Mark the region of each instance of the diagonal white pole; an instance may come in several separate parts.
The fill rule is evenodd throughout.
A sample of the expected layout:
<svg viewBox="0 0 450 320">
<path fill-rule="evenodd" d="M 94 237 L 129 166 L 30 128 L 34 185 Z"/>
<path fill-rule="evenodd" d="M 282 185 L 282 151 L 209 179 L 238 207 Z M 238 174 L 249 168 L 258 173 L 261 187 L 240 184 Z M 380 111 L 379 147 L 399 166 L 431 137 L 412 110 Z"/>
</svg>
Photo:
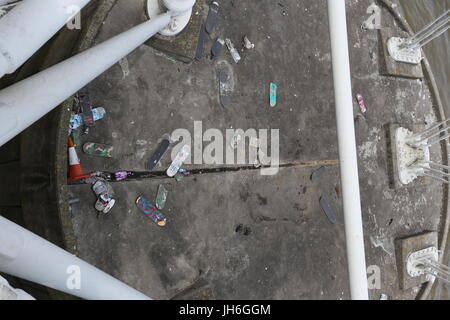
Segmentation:
<svg viewBox="0 0 450 320">
<path fill-rule="evenodd" d="M 4 75 L 14 72 L 55 34 L 91 0 L 24 0 L 18 4 L 5 16 L 0 21 L 0 78 Z"/>
<path fill-rule="evenodd" d="M 354 121 L 348 43 L 345 0 L 328 0 L 328 9 L 332 54 L 333 73 L 336 109 L 336 114 L 340 164 L 340 171 L 342 190 L 348 264 L 350 283 L 351 298 L 355 300 L 368 300 L 368 290 L 363 232 L 361 212 L 360 195 Z"/>
<path fill-rule="evenodd" d="M 9 87 L 0 91 L 0 147 L 4 144 L 53 109 L 90 82 L 159 31 L 168 25 L 171 19 L 171 12 L 162 14 L 151 20 L 143 23 L 98 45 Z"/>
<path fill-rule="evenodd" d="M 18 277 L 76 296 L 86 299 L 101 300 L 146 300 L 150 298 L 120 281 L 35 234 L 0 216 L 0 271 Z"/>
</svg>

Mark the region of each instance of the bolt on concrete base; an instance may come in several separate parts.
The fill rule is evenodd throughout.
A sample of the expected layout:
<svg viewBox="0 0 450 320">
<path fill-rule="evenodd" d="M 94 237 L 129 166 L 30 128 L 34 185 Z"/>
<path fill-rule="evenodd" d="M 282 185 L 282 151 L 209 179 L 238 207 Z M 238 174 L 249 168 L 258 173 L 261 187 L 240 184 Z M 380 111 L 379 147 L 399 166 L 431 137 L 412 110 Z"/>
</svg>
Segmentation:
<svg viewBox="0 0 450 320">
<path fill-rule="evenodd" d="M 401 178 L 404 174 L 404 169 L 405 162 L 400 160 L 400 154 L 404 153 L 399 146 L 397 139 L 397 134 L 399 129 L 403 127 L 405 130 L 409 130 L 413 132 L 419 132 L 424 130 L 424 125 L 410 125 L 388 124 L 388 147 L 389 167 L 389 171 L 390 185 L 391 189 L 395 189 L 409 187 L 416 187 L 422 185 L 427 185 L 431 183 L 430 179 L 426 177 L 416 175 L 411 177 L 414 179 Z M 425 159 L 429 159 L 429 153 L 425 154 L 426 153 L 422 154 Z M 419 157 L 422 155 L 420 149 L 415 155 Z"/>
<path fill-rule="evenodd" d="M 406 38 L 410 35 L 404 32 L 399 33 L 401 34 L 396 33 L 391 29 L 387 28 L 379 29 L 380 51 L 380 73 L 384 75 L 408 78 L 419 79 L 424 77 L 421 63 L 417 64 L 406 63 L 397 61 L 392 58 L 389 52 L 388 44 L 390 39 L 394 37 Z"/>
<path fill-rule="evenodd" d="M 396 239 L 395 241 L 398 276 L 400 289 L 405 290 L 418 286 L 429 281 L 426 274 L 413 277 L 408 273 L 407 266 L 408 257 L 411 253 L 432 247 L 438 247 L 438 232 L 432 231 L 400 239 Z"/>
<path fill-rule="evenodd" d="M 175 59 L 185 63 L 191 63 L 195 58 L 197 44 L 199 37 L 199 31 L 202 24 L 204 9 L 202 0 L 197 0 L 192 10 L 191 20 L 181 33 L 173 37 L 164 36 L 159 34 L 146 42 L 145 44 L 166 54 Z"/>
</svg>

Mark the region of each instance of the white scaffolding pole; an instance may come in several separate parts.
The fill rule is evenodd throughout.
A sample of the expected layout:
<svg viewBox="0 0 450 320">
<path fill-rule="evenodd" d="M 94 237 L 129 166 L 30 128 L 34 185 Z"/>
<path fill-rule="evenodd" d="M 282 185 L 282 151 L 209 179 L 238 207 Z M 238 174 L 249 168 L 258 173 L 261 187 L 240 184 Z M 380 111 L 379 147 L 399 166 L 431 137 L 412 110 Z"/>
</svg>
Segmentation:
<svg viewBox="0 0 450 320">
<path fill-rule="evenodd" d="M 0 147 L 7 142 L 86 85 L 117 62 L 170 23 L 172 13 L 164 13 L 149 21 L 143 23 L 98 45 L 60 63 L 11 86 L 0 91 Z"/>
<path fill-rule="evenodd" d="M 46 240 L 8 220 L 0 215 L 0 271 L 18 277 L 76 296 L 86 299 L 103 300 L 146 300 L 150 298 L 125 284 Z"/>
<path fill-rule="evenodd" d="M 328 9 L 332 54 L 333 75 L 336 106 L 336 113 L 340 164 L 340 171 L 342 190 L 347 252 L 351 297 L 355 300 L 368 300 L 368 290 L 364 243 L 361 212 L 356 145 L 354 125 L 353 104 L 351 84 L 346 16 L 345 0 L 328 0 Z"/>
<path fill-rule="evenodd" d="M 4 75 L 14 72 L 41 47 L 82 8 L 91 0 L 23 0 L 6 15 L 0 21 L 0 78 Z"/>
</svg>

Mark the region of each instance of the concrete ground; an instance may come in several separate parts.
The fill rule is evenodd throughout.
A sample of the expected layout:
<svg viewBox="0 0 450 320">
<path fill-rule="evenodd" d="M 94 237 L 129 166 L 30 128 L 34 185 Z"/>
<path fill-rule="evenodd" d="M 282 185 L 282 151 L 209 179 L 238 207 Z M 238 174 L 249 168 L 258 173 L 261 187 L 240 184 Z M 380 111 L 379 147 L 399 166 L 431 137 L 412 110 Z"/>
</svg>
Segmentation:
<svg viewBox="0 0 450 320">
<path fill-rule="evenodd" d="M 82 199 L 73 206 L 72 219 L 77 251 L 80 257 L 154 298 L 167 299 L 175 297 L 200 281 L 205 284 L 205 299 L 349 299 L 349 294 L 343 214 L 341 206 L 338 165 L 329 166 L 316 181 L 310 181 L 311 174 L 323 162 L 338 160 L 337 139 L 326 1 L 241 1 L 221 1 L 220 18 L 214 33 L 206 41 L 205 49 L 208 53 L 216 37 L 229 38 L 239 47 L 244 34 L 255 44 L 255 49 L 242 53 L 243 60 L 236 65 L 225 47 L 220 57 L 187 64 L 175 61 L 145 44 L 89 85 L 93 105 L 107 109 L 106 118 L 98 122 L 88 135 L 81 135 L 79 144 L 89 141 L 115 145 L 115 155 L 113 159 L 94 158 L 78 152 L 85 171 L 145 170 L 145 162 L 152 154 L 161 138 L 179 128 L 187 128 L 193 136 L 193 121 L 203 121 L 203 129 L 216 128 L 222 131 L 229 128 L 280 129 L 280 162 L 295 166 L 281 169 L 276 176 L 261 176 L 259 170 L 197 174 L 178 182 L 173 179 L 113 183 L 117 204 L 109 214 L 98 216 L 94 208 L 95 197 L 89 185 L 69 186 L 69 197 Z M 347 0 L 353 91 L 364 96 L 368 109 L 366 116 L 355 118 L 367 264 L 381 267 L 381 288 L 370 291 L 371 299 L 378 299 L 382 292 L 396 299 L 414 299 L 421 288 L 399 290 L 394 245 L 394 239 L 428 230 L 440 230 L 444 187 L 436 182 L 399 189 L 390 189 L 387 129 L 389 122 L 403 125 L 435 123 L 436 117 L 427 82 L 380 76 L 378 31 L 364 31 L 359 27 L 367 17 L 366 10 L 372 0 Z M 108 16 L 96 40 L 100 42 L 142 21 L 142 0 L 119 1 Z M 141 195 L 153 201 L 160 183 L 170 190 L 165 210 L 168 221 L 166 228 L 160 228 L 138 210 L 133 202 Z M 230 66 L 235 85 L 230 104 L 224 107 L 219 103 L 217 69 L 222 63 Z M 328 200 L 337 218 L 335 224 L 329 221 L 318 204 L 321 196 Z M 278 106 L 268 107 L 269 82 L 277 83 L 279 90 Z M 383 27 L 398 28 L 389 13 L 383 9 Z M 156 170 L 165 170 L 170 163 L 169 151 Z M 239 224 L 248 227 L 251 231 L 247 236 L 237 231 Z M 432 151 L 435 161 L 442 161 L 439 148 Z M 191 165 L 186 168 L 198 169 L 210 167 L 206 165 Z M 360 110 L 354 102 L 355 114 Z"/>
</svg>

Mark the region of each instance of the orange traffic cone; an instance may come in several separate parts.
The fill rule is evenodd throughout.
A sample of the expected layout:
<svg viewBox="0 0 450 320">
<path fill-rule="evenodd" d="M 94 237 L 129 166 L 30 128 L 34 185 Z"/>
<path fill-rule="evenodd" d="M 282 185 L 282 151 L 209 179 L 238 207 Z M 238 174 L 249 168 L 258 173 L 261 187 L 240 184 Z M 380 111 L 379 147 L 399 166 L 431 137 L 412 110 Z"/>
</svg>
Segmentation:
<svg viewBox="0 0 450 320">
<path fill-rule="evenodd" d="M 79 180 L 81 179 L 90 177 L 92 175 L 86 174 L 85 174 L 80 164 L 79 158 L 78 157 L 72 140 L 70 136 L 68 139 L 68 145 L 69 167 L 68 182 Z"/>
</svg>

